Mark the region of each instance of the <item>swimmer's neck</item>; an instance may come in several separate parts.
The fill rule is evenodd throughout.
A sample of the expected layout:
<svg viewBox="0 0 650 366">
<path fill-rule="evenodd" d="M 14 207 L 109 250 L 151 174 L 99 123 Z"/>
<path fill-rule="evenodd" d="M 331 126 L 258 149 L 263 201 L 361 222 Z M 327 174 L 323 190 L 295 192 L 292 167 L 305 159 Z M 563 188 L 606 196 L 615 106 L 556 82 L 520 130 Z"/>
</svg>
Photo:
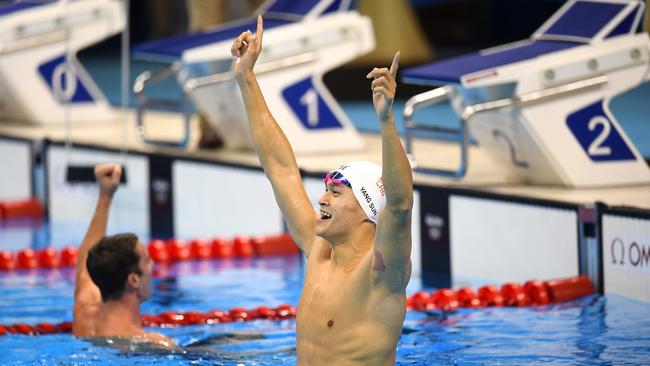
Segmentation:
<svg viewBox="0 0 650 366">
<path fill-rule="evenodd" d="M 337 241 L 333 242 L 330 256 L 331 264 L 336 267 L 340 267 L 344 269 L 354 269 L 360 260 L 366 256 L 369 251 L 371 251 L 374 245 L 375 235 L 375 225 L 362 225 L 350 235 Z"/>
<path fill-rule="evenodd" d="M 126 294 L 117 300 L 109 300 L 102 303 L 102 313 L 111 320 L 115 319 L 115 322 L 132 324 L 141 330 L 140 307 L 140 301 L 136 297 L 127 295 Z"/>
</svg>

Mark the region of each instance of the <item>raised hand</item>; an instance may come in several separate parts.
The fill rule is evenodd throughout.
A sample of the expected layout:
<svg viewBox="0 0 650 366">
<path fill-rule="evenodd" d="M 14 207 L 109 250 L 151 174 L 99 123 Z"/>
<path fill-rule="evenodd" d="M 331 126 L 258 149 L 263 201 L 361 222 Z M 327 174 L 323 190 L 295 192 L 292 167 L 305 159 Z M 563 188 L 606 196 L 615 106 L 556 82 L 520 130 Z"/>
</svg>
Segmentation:
<svg viewBox="0 0 650 366">
<path fill-rule="evenodd" d="M 100 187 L 100 193 L 105 194 L 112 197 L 118 186 L 120 182 L 122 171 L 121 165 L 117 164 L 104 164 L 95 166 L 94 173 L 98 183 Z"/>
<path fill-rule="evenodd" d="M 379 120 L 383 122 L 388 120 L 391 116 L 392 112 L 392 105 L 396 91 L 396 76 L 398 68 L 400 56 L 399 50 L 395 55 L 389 70 L 386 68 L 374 68 L 367 76 L 368 79 L 373 79 L 371 87 L 373 98 L 373 103 Z"/>
<path fill-rule="evenodd" d="M 262 51 L 263 27 L 263 21 L 260 14 L 257 19 L 257 27 L 255 35 L 254 35 L 248 30 L 242 33 L 235 39 L 231 48 L 231 53 L 235 60 L 233 64 L 233 71 L 236 76 L 241 76 L 248 72 L 252 72 L 257 59 Z"/>
</svg>

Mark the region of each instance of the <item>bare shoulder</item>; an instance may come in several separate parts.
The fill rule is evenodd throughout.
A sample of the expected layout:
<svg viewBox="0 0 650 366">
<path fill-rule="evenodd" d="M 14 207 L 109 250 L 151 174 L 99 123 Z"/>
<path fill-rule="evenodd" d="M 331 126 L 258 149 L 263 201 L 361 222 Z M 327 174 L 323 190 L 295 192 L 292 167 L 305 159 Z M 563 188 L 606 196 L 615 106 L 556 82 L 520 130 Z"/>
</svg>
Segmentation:
<svg viewBox="0 0 650 366">
<path fill-rule="evenodd" d="M 74 302 L 74 309 L 75 313 L 81 310 L 96 309 L 100 305 L 102 301 L 100 291 L 94 284 L 90 283 L 91 284 L 83 284 L 79 285 L 75 293 Z"/>
<path fill-rule="evenodd" d="M 95 303 L 81 302 L 76 302 L 73 309 L 73 335 L 80 337 L 94 336 L 97 330 L 96 327 L 99 310 L 99 305 Z"/>
</svg>

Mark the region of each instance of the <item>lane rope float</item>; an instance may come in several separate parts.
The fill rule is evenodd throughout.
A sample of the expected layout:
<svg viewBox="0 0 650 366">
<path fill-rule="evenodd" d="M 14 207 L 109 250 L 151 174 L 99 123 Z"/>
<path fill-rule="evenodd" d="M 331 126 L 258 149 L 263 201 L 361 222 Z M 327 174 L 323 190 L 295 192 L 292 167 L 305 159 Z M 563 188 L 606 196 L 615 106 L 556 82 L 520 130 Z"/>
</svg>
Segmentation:
<svg viewBox="0 0 650 366">
<path fill-rule="evenodd" d="M 504 306 L 521 307 L 545 305 L 571 301 L 586 296 L 594 294 L 594 288 L 587 275 L 567 278 L 544 281 L 533 280 L 525 282 L 523 286 L 517 283 L 504 283 L 499 290 L 493 285 L 483 286 L 476 291 L 467 287 L 456 290 L 445 288 L 438 289 L 432 292 L 420 291 L 408 297 L 406 306 L 409 311 L 428 312 L 435 311 L 452 312 L 462 308 L 477 309 L 487 307 L 500 307 Z M 169 311 L 154 315 L 142 315 L 141 319 L 143 327 L 176 327 L 203 324 L 215 324 L 261 320 L 277 321 L 296 318 L 296 308 L 288 304 L 283 304 L 276 307 L 261 306 L 253 309 L 235 308 L 228 310 L 211 310 L 207 312 L 198 312 L 194 311 L 176 312 Z M 0 335 L 12 334 L 31 335 L 41 335 L 72 332 L 72 322 L 63 322 L 58 324 L 42 323 L 31 325 L 26 324 L 0 325 Z"/>
</svg>

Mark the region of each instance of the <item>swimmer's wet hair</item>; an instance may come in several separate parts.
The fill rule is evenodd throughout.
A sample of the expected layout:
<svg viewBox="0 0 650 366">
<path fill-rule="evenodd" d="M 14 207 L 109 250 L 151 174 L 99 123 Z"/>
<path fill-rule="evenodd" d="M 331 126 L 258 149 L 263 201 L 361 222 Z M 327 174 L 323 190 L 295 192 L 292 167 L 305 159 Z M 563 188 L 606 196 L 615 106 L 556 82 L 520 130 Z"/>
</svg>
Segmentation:
<svg viewBox="0 0 650 366">
<path fill-rule="evenodd" d="M 138 239 L 136 235 L 129 233 L 111 236 L 107 236 L 103 238 L 89 251 L 86 263 L 87 269 L 92 280 L 98 287 L 101 293 L 102 301 L 115 300 L 119 299 L 125 291 L 127 278 L 130 273 L 142 274 L 138 265 L 140 257 L 136 250 Z"/>
</svg>

